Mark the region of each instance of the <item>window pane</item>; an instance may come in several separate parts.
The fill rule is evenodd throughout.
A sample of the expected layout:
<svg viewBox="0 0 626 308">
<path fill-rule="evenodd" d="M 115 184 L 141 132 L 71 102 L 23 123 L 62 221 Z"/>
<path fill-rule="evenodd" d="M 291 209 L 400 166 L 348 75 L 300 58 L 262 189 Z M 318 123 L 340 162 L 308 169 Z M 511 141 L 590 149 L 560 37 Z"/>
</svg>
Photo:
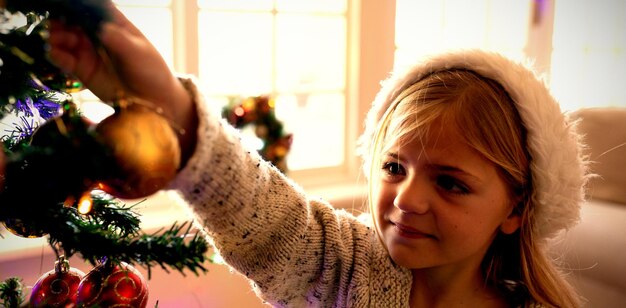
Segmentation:
<svg viewBox="0 0 626 308">
<path fill-rule="evenodd" d="M 343 93 L 280 95 L 276 98 L 276 116 L 284 123 L 286 131 L 293 133 L 293 143 L 288 159 L 288 169 L 297 170 L 341 165 L 343 161 L 345 128 L 344 123 L 345 114 L 344 109 L 345 98 Z"/>
<path fill-rule="evenodd" d="M 322 12 L 326 14 L 331 13 L 344 13 L 346 9 L 346 0 L 276 0 L 276 7 L 278 11 L 301 12 L 306 12 L 310 13 L 315 12 Z"/>
<path fill-rule="evenodd" d="M 398 51 L 409 51 L 406 56 L 401 52 L 396 57 L 396 63 L 413 62 L 409 54 L 414 54 L 421 55 L 431 53 L 441 48 L 443 35 L 443 29 L 440 25 L 443 18 L 443 2 L 437 1 L 426 5 L 421 1 L 401 1 L 397 1 L 396 16 L 396 34 L 395 38 Z"/>
<path fill-rule="evenodd" d="M 272 15 L 263 13 L 238 13 L 201 11 L 199 15 L 199 77 L 208 84 L 210 89 L 216 91 L 216 94 L 257 95 L 268 94 L 272 93 Z"/>
<path fill-rule="evenodd" d="M 551 73 L 551 89 L 565 110 L 572 110 L 584 107 L 615 106 L 626 106 L 626 91 L 621 84 L 626 78 L 626 3 L 622 1 L 581 1 L 572 0 L 563 3 L 559 2 L 555 7 L 552 62 Z"/>
<path fill-rule="evenodd" d="M 279 92 L 303 91 L 307 92 L 323 90 L 339 90 L 344 88 L 345 78 L 346 36 L 345 20 L 341 17 L 291 14 L 277 14 L 277 23 L 276 66 L 277 88 Z"/>
<path fill-rule="evenodd" d="M 137 7 L 125 7 L 121 6 L 120 9 L 144 34 L 155 46 L 164 58 L 170 67 L 173 67 L 174 56 L 173 55 L 173 24 L 171 12 L 169 8 Z"/>
<path fill-rule="evenodd" d="M 273 0 L 198 0 L 198 6 L 203 9 L 226 10 L 270 10 L 273 8 Z M 188 1 L 190 0 L 183 0 Z"/>
<path fill-rule="evenodd" d="M 487 25 L 488 35 L 486 41 L 487 48 L 512 56 L 519 56 L 525 46 L 528 33 L 528 28 L 530 7 L 530 1 L 514 0 L 489 1 L 489 21 Z"/>
<path fill-rule="evenodd" d="M 525 44 L 528 24 L 529 2 L 517 0 L 500 0 L 496 1 L 484 0 L 469 1 L 465 0 L 430 1 L 424 0 L 397 0 L 396 39 L 397 47 L 395 65 L 402 66 L 412 63 L 417 59 L 425 55 L 453 48 L 478 48 L 494 50 L 510 56 L 519 57 Z"/>
<path fill-rule="evenodd" d="M 444 6 L 444 19 L 442 20 L 443 36 L 443 48 L 468 48 L 485 46 L 485 41 L 487 34 L 487 16 L 486 1 L 475 1 L 455 0 L 453 1 L 447 0 Z"/>
<path fill-rule="evenodd" d="M 169 6 L 171 2 L 171 0 L 114 0 L 113 2 L 118 5 L 131 6 L 150 6 L 155 7 L 157 6 L 162 7 Z"/>
</svg>

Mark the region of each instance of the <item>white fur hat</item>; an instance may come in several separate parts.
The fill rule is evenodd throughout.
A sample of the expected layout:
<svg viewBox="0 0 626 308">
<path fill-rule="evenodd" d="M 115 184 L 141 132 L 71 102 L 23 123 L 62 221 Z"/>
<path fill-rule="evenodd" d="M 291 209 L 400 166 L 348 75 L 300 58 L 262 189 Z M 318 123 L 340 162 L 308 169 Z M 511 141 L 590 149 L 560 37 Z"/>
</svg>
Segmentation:
<svg viewBox="0 0 626 308">
<path fill-rule="evenodd" d="M 451 69 L 464 69 L 473 71 L 481 76 L 495 80 L 503 86 L 515 103 L 527 132 L 527 145 L 531 158 L 531 173 L 533 188 L 532 201 L 535 205 L 533 234 L 536 239 L 545 239 L 553 237 L 561 230 L 574 226 L 579 220 L 580 207 L 585 197 L 584 188 L 587 181 L 587 164 L 582 154 L 582 146 L 574 124 L 561 111 L 558 103 L 552 96 L 543 81 L 535 75 L 528 65 L 511 60 L 493 52 L 472 49 L 452 51 L 428 57 L 403 71 L 394 73 L 390 78 L 383 82 L 382 89 L 377 95 L 367 116 L 365 131 L 360 140 L 360 153 L 364 159 L 368 157 L 379 121 L 392 101 L 405 89 L 433 72 Z M 369 168 L 369 162 L 365 160 L 365 169 Z"/>
</svg>

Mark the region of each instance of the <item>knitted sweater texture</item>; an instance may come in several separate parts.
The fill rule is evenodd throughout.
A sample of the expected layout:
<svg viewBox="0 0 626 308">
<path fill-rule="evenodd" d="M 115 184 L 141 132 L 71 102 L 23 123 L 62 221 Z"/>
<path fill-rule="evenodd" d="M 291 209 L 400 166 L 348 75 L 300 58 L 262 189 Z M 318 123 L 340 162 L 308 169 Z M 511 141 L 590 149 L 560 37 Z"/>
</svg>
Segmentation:
<svg viewBox="0 0 626 308">
<path fill-rule="evenodd" d="M 192 76 L 180 79 L 194 97 L 199 117 L 198 141 L 193 155 L 171 185 L 187 203 L 198 224 L 228 265 L 251 280 L 254 291 L 265 301 L 277 307 L 408 307 L 411 284 L 411 272 L 394 264 L 380 243 L 371 225 L 365 220 L 358 219 L 346 211 L 335 209 L 323 200 L 308 198 L 301 188 L 260 157 L 255 151 L 242 146 L 238 132 L 209 110 Z"/>
</svg>

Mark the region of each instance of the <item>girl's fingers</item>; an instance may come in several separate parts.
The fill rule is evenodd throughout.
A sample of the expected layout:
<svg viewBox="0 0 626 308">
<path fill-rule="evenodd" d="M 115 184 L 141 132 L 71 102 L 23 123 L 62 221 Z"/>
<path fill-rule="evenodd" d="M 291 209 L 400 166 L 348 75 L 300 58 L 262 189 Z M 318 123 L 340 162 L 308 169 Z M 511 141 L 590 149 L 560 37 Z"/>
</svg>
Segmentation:
<svg viewBox="0 0 626 308">
<path fill-rule="evenodd" d="M 76 58 L 72 54 L 67 52 L 62 49 L 56 48 L 51 48 L 48 53 L 49 59 L 57 66 L 66 72 L 70 73 L 74 71 L 76 67 Z"/>
<path fill-rule="evenodd" d="M 51 29 L 48 40 L 49 48 L 47 54 L 48 59 L 58 67 L 67 73 L 71 73 L 81 80 L 86 84 L 90 82 L 99 67 L 100 60 L 88 38 L 78 30 Z"/>
<path fill-rule="evenodd" d="M 80 33 L 75 30 L 70 30 L 69 28 L 60 26 L 61 25 L 54 25 L 51 21 L 49 28 L 49 35 L 47 41 L 50 46 L 54 48 L 59 48 L 66 49 L 70 50 L 76 48 L 76 47 L 80 40 Z"/>
</svg>

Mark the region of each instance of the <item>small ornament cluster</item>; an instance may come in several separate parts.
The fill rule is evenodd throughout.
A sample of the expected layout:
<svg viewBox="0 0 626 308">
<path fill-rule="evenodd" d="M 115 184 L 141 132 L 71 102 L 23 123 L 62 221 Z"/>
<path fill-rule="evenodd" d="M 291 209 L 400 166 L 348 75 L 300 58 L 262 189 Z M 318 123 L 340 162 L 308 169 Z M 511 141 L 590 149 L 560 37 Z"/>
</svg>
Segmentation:
<svg viewBox="0 0 626 308">
<path fill-rule="evenodd" d="M 55 268 L 41 276 L 33 286 L 28 306 L 33 308 L 54 307 L 147 307 L 148 293 L 147 283 L 141 273 L 127 263 L 121 262 L 117 264 L 105 260 L 86 274 L 78 269 L 71 267 L 65 256 L 61 255 L 55 263 Z"/>
<path fill-rule="evenodd" d="M 274 99 L 267 96 L 256 96 L 247 98 L 235 97 L 230 97 L 229 102 L 222 110 L 222 116 L 232 125 L 237 128 L 242 129 L 248 126 L 254 126 L 254 131 L 256 136 L 263 141 L 263 145 L 259 152 L 262 157 L 271 163 L 284 173 L 288 171 L 286 159 L 291 147 L 293 139 L 293 134 L 284 132 L 284 125 L 275 117 L 275 103 Z"/>
</svg>

